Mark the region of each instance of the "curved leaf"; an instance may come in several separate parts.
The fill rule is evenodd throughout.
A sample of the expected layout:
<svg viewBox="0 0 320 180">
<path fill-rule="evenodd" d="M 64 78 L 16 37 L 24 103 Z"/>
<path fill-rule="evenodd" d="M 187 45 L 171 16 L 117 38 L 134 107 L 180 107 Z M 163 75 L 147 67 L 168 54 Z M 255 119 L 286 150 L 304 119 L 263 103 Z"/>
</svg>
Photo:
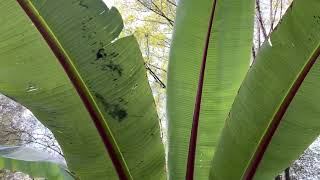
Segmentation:
<svg viewBox="0 0 320 180">
<path fill-rule="evenodd" d="M 184 179 L 186 171 L 190 134 L 192 123 L 193 111 L 195 107 L 195 102 L 201 62 L 205 47 L 208 28 L 212 26 L 211 36 L 209 41 L 207 59 L 204 80 L 198 132 L 195 165 L 195 177 L 198 179 L 208 179 L 210 167 L 210 163 L 213 157 L 213 153 L 221 130 L 228 111 L 239 87 L 249 66 L 251 51 L 253 28 L 254 0 L 248 0 L 235 1 L 229 0 L 217 0 L 215 3 L 213 23 L 209 24 L 210 17 L 213 9 L 212 0 L 180 0 L 178 9 L 175 29 L 170 57 L 168 80 L 168 97 L 167 101 L 169 122 L 168 123 L 168 157 L 169 175 L 170 179 Z"/>
<path fill-rule="evenodd" d="M 29 174 L 32 177 L 45 177 L 49 180 L 73 180 L 73 177 L 68 174 L 70 173 L 66 170 L 66 166 L 65 162 L 57 158 L 51 157 L 51 155 L 43 152 L 38 151 L 32 148 L 20 146 L 0 146 L 0 168 L 9 170 L 13 171 L 17 171 Z"/>
<path fill-rule="evenodd" d="M 164 151 L 160 137 L 158 120 L 150 88 L 148 84 L 141 54 L 137 43 L 134 37 L 127 37 L 115 41 L 122 29 L 123 25 L 120 14 L 115 8 L 109 9 L 99 0 L 48 0 L 44 1 L 34 0 L 19 0 L 19 2 L 31 18 L 32 22 L 19 6 L 17 2 L 12 0 L 8 1 L 2 0 L 0 4 L 0 17 L 3 24 L 0 28 L 0 91 L 21 103 L 31 110 L 40 121 L 52 131 L 61 146 L 70 170 L 81 179 L 119 179 L 102 142 L 107 144 L 108 150 L 114 151 L 111 160 L 121 162 L 115 166 L 118 172 L 122 173 L 121 178 L 128 179 L 133 178 L 137 179 L 164 178 Z M 103 142 L 98 134 L 103 135 Z M 98 123 L 98 131 L 94 125 Z"/>
<path fill-rule="evenodd" d="M 320 87 L 319 70 L 320 65 L 318 60 L 320 52 L 320 2 L 316 0 L 305 1 L 301 0 L 295 0 L 287 12 L 279 26 L 272 34 L 270 40 L 263 45 L 254 64 L 248 73 L 235 100 L 223 131 L 213 162 L 211 179 L 248 179 L 267 180 L 272 179 L 291 164 L 308 146 L 319 135 L 320 129 L 319 116 L 320 112 L 319 103 L 320 99 L 319 92 Z"/>
</svg>

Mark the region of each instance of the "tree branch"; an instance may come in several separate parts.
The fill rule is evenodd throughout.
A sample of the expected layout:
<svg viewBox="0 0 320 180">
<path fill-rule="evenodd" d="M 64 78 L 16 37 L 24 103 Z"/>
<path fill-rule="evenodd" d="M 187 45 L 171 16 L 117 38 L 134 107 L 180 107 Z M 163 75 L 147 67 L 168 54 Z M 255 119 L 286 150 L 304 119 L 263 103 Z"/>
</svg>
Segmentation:
<svg viewBox="0 0 320 180">
<path fill-rule="evenodd" d="M 261 29 L 262 29 L 262 32 L 265 39 L 267 39 L 267 34 L 264 23 L 263 24 L 262 12 L 261 14 L 260 4 L 260 0 L 256 0 L 256 5 L 257 13 L 258 17 L 257 17 L 259 21 Z"/>
<path fill-rule="evenodd" d="M 159 83 L 162 88 L 166 88 L 166 86 L 161 80 L 152 70 L 147 64 L 146 62 L 145 65 L 146 68 L 156 81 L 158 83 Z"/>
<path fill-rule="evenodd" d="M 164 18 L 165 19 L 166 19 L 170 26 L 173 26 L 174 25 L 174 21 L 165 15 L 165 14 L 153 1 L 151 2 L 152 4 L 156 9 L 154 9 L 146 4 L 147 3 L 142 2 L 142 0 L 137 0 L 138 2 L 146 8 L 158 15 Z"/>
<path fill-rule="evenodd" d="M 177 4 L 176 3 L 169 0 L 167 0 L 167 2 L 176 7 L 177 7 Z"/>
</svg>

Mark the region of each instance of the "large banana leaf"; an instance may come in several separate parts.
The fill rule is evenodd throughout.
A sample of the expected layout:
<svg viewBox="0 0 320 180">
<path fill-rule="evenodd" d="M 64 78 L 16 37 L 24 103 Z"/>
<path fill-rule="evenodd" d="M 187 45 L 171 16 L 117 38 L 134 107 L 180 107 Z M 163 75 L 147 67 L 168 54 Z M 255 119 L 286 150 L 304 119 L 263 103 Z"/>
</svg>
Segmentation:
<svg viewBox="0 0 320 180">
<path fill-rule="evenodd" d="M 49 180 L 73 180 L 72 175 L 68 171 L 65 162 L 62 160 L 51 156 L 50 154 L 36 150 L 33 148 L 21 146 L 0 146 L 0 169 L 7 169 L 12 171 L 16 171 L 23 172 L 28 174 L 32 177 L 45 177 Z"/>
<path fill-rule="evenodd" d="M 150 88 L 148 84 L 141 54 L 135 38 L 131 36 L 116 40 L 123 27 L 123 23 L 119 12 L 114 8 L 109 9 L 99 0 L 0 0 L 0 91 L 29 108 L 42 123 L 52 131 L 62 148 L 70 171 L 78 178 L 91 180 L 110 179 L 118 179 L 117 173 L 124 179 L 163 179 L 164 175 L 164 151 L 160 137 L 158 120 Z"/>
<path fill-rule="evenodd" d="M 320 100 L 320 70 L 319 56 L 320 52 L 320 0 L 295 0 L 289 8 L 279 26 L 272 34 L 269 40 L 262 47 L 254 64 L 247 75 L 236 98 L 226 122 L 213 162 L 211 174 L 211 179 L 219 180 L 234 179 L 243 179 L 270 180 L 291 164 L 312 142 L 320 133 L 320 108 L 319 104 Z"/>
<path fill-rule="evenodd" d="M 251 51 L 253 30 L 254 0 L 216 0 L 216 2 L 209 0 L 180 0 L 177 15 L 170 57 L 168 80 L 168 97 L 167 101 L 169 122 L 168 123 L 168 158 L 169 176 L 171 180 L 184 179 L 186 171 L 190 135 L 194 108 L 202 58 L 206 46 L 207 32 L 210 26 L 212 27 L 211 35 L 209 40 L 206 66 L 204 80 L 199 125 L 199 130 L 196 144 L 195 175 L 196 179 L 208 179 L 213 155 L 219 135 L 232 102 L 249 66 Z M 209 23 L 213 14 L 213 24 Z"/>
</svg>

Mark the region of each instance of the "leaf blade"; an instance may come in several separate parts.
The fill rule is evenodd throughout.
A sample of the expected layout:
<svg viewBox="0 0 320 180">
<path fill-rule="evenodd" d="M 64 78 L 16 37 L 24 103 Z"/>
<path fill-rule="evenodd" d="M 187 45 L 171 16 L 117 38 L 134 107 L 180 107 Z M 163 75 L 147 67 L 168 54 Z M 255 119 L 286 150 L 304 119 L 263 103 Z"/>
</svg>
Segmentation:
<svg viewBox="0 0 320 180">
<path fill-rule="evenodd" d="M 46 23 L 42 18 L 34 5 L 30 1 L 22 0 L 17 1 L 24 10 L 34 24 L 42 35 L 45 40 L 48 44 L 64 69 L 69 78 L 76 90 L 86 108 L 90 115 L 104 143 L 105 147 L 108 152 L 111 159 L 120 179 L 132 179 L 132 177 L 115 140 L 108 125 L 105 123 L 106 121 L 93 97 L 84 82 L 72 61 L 70 57 L 67 53 L 54 35 L 52 31 Z"/>
<path fill-rule="evenodd" d="M 313 76 L 318 73 L 316 69 L 319 63 L 314 64 L 311 68 L 312 63 L 316 61 L 319 49 L 319 36 L 316 32 L 319 25 L 315 17 L 320 13 L 317 9 L 320 4 L 314 0 L 307 3 L 302 1 L 295 1 L 293 5 L 288 9 L 284 18 L 276 30 L 272 33 L 271 38 L 272 46 L 266 41 L 257 57 L 257 60 L 248 73 L 230 112 L 219 143 L 219 147 L 213 162 L 213 166 L 211 172 L 211 179 L 239 178 L 250 179 L 268 179 L 273 178 L 283 170 L 289 166 L 291 162 L 299 156 L 318 134 L 319 130 L 319 125 L 315 122 L 314 115 L 319 111 L 313 102 L 318 101 L 318 96 L 312 88 L 320 86 Z M 265 136 L 272 136 L 271 142 L 268 146 L 263 148 L 265 152 L 260 163 L 257 163 L 257 170 L 249 166 L 257 159 L 254 155 L 263 142 L 268 142 L 262 139 Z M 267 129 L 274 124 L 273 120 L 281 120 L 273 132 Z M 251 177 L 244 173 L 250 168 L 253 174 Z M 301 107 L 306 106 L 313 110 L 310 111 Z M 308 127 L 309 131 L 303 132 L 304 127 Z M 229 154 L 229 157 L 222 157 L 222 154 Z M 302 114 L 306 116 L 302 124 Z M 298 83 L 303 83 L 300 87 Z M 307 97 L 311 95 L 312 99 Z M 311 69 L 309 73 L 306 72 Z"/>
<path fill-rule="evenodd" d="M 209 47 L 209 51 L 204 82 L 199 125 L 199 133 L 197 138 L 196 163 L 196 169 L 195 174 L 198 179 L 207 179 L 209 175 L 210 164 L 213 154 L 217 139 L 223 126 L 224 119 L 226 115 L 244 75 L 249 66 L 249 61 L 251 53 L 254 1 L 222 1 L 217 1 L 217 10 L 213 26 L 212 34 Z M 186 171 L 185 167 L 192 120 L 192 114 L 194 107 L 202 53 L 204 48 L 205 36 L 208 29 L 208 23 L 212 2 L 208 0 L 199 2 L 190 0 L 180 1 L 177 12 L 176 27 L 174 32 L 169 64 L 168 79 L 167 102 L 168 124 L 168 139 L 169 149 L 168 155 L 169 177 L 173 179 L 183 179 Z M 175 172 L 170 175 L 170 171 Z"/>
<path fill-rule="evenodd" d="M 133 177 L 139 179 L 155 177 L 161 179 L 165 177 L 164 168 L 164 153 L 159 131 L 156 111 L 150 88 L 148 84 L 141 54 L 137 42 L 134 37 L 126 37 L 111 43 L 118 35 L 123 27 L 121 17 L 115 8 L 109 9 L 100 1 L 32 1 L 53 32 L 69 55 L 77 69 L 88 86 L 112 131 Z M 2 48 L 0 54 L 1 72 L 0 89 L 7 95 L 14 98 L 31 110 L 40 121 L 52 131 L 62 148 L 71 171 L 75 172 L 81 179 L 102 179 L 106 177 L 117 180 L 117 176 L 95 128 L 88 113 L 68 78 L 51 50 L 25 14 L 20 9 L 15 1 L 5 1 L 0 8 L 3 19 L 16 19 L 11 23 L 7 23 L 0 28 L 0 32 L 5 32 L 0 38 L 5 40 L 0 43 Z M 97 58 L 98 51 L 103 48 L 109 57 Z M 85 29 L 94 30 L 89 32 Z M 145 174 L 147 168 L 149 173 Z"/>
</svg>

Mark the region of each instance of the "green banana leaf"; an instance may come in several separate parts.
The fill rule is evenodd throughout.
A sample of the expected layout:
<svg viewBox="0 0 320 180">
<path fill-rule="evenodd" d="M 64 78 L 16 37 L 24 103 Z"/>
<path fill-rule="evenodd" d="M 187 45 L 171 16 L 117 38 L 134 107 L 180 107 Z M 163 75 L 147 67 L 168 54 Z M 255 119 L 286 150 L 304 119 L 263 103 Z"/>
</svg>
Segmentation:
<svg viewBox="0 0 320 180">
<path fill-rule="evenodd" d="M 61 146 L 70 171 L 78 178 L 85 180 L 118 179 L 119 169 L 126 179 L 165 179 L 165 160 L 163 144 L 160 138 L 159 124 L 154 102 L 150 88 L 148 84 L 142 56 L 137 43 L 134 37 L 117 38 L 123 27 L 123 23 L 119 12 L 114 8 L 108 9 L 101 0 L 0 0 L 0 92 L 22 104 L 32 111 L 37 118 L 47 127 L 51 130 Z M 108 152 L 114 152 L 111 159 L 121 163 L 113 165 Z M 98 122 L 101 126 L 99 132 L 95 126 Z M 110 143 L 104 146 L 106 140 Z M 99 134 L 103 135 L 103 141 Z"/>
<path fill-rule="evenodd" d="M 66 165 L 64 161 L 60 159 L 51 156 L 50 154 L 36 150 L 33 148 L 21 146 L 4 146 L 0 145 L 0 169 L 7 169 L 13 171 L 17 171 L 29 174 L 33 178 L 45 177 L 49 180 L 73 180 L 73 178 L 68 170 Z"/>
<path fill-rule="evenodd" d="M 205 73 L 198 133 L 195 165 L 195 175 L 196 179 L 208 179 L 212 159 L 219 135 L 229 110 L 239 87 L 249 67 L 253 34 L 254 0 L 242 0 L 238 1 L 230 0 L 217 0 L 215 8 L 210 41 L 208 51 Z M 169 178 L 173 180 L 180 179 L 184 179 L 186 172 L 190 134 L 200 71 L 200 67 L 204 50 L 211 12 L 213 8 L 213 0 L 180 0 L 175 23 L 175 30 L 171 49 L 169 67 L 167 96 L 168 120 L 168 158 Z"/>
<path fill-rule="evenodd" d="M 277 29 L 273 32 L 270 38 L 262 47 L 254 64 L 249 71 L 236 98 L 226 122 L 212 163 L 211 178 L 215 180 L 236 179 L 245 179 L 268 180 L 272 179 L 291 164 L 313 142 L 320 132 L 320 123 L 319 119 L 320 111 L 320 98 L 319 91 L 320 87 L 319 74 L 320 65 L 319 61 L 320 47 L 320 0 L 295 0 L 289 8 Z"/>
</svg>

